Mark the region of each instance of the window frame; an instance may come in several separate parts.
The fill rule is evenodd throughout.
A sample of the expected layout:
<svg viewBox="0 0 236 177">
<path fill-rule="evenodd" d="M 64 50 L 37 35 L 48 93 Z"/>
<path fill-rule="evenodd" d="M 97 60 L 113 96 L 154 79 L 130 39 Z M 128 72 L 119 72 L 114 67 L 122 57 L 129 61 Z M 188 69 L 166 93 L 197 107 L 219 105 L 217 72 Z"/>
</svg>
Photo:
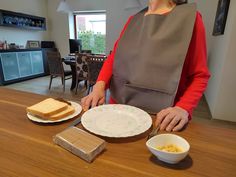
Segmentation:
<svg viewBox="0 0 236 177">
<path fill-rule="evenodd" d="M 74 33 L 75 39 L 78 39 L 77 30 L 77 25 L 76 16 L 79 15 L 92 15 L 101 14 L 105 14 L 107 17 L 106 10 L 96 10 L 94 11 L 74 11 L 73 15 L 74 21 Z"/>
</svg>

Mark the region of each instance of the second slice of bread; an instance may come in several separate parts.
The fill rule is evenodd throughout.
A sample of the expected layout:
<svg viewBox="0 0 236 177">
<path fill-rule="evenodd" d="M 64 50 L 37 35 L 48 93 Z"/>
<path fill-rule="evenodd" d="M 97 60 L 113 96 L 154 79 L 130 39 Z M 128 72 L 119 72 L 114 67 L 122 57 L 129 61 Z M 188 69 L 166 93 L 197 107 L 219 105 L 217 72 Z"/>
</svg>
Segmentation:
<svg viewBox="0 0 236 177">
<path fill-rule="evenodd" d="M 67 106 L 67 109 L 63 110 L 63 111 L 56 114 L 52 115 L 47 118 L 50 120 L 57 120 L 62 118 L 66 118 L 65 117 L 70 115 L 74 113 L 75 111 L 75 109 L 71 106 Z"/>
<path fill-rule="evenodd" d="M 67 109 L 68 105 L 68 104 L 61 102 L 51 98 L 49 98 L 36 104 L 27 108 L 27 112 L 28 112 L 34 115 L 44 118 L 49 117 L 53 115 L 61 112 Z"/>
</svg>

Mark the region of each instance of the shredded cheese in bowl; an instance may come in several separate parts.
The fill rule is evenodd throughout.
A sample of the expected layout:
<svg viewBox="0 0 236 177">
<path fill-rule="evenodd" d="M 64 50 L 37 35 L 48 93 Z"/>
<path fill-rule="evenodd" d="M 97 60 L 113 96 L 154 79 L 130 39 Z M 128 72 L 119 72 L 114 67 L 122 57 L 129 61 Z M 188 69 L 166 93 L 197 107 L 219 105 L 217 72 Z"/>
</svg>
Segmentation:
<svg viewBox="0 0 236 177">
<path fill-rule="evenodd" d="M 183 152 L 182 148 L 179 147 L 173 144 L 168 144 L 170 145 L 160 146 L 156 147 L 157 151 L 158 150 L 169 152 L 173 152 L 176 153 Z"/>
</svg>

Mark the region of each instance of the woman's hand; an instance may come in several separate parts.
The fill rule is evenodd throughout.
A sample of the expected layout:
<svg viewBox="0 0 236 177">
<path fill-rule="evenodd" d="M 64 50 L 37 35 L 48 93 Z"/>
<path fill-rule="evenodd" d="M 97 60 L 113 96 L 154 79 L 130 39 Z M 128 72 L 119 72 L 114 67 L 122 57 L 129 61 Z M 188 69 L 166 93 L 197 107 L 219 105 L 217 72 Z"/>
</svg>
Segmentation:
<svg viewBox="0 0 236 177">
<path fill-rule="evenodd" d="M 182 108 L 175 106 L 176 107 L 171 107 L 163 110 L 161 111 L 157 114 L 156 125 L 160 125 L 160 130 L 165 130 L 170 132 L 171 131 L 180 131 L 184 126 L 184 125 L 188 123 L 189 119 L 188 120 L 189 113 L 185 110 Z"/>
<path fill-rule="evenodd" d="M 83 111 L 87 111 L 90 107 L 90 106 L 95 107 L 99 105 L 101 105 L 105 103 L 105 83 L 104 81 L 100 81 L 96 83 L 93 87 L 93 91 L 87 96 L 83 98 L 82 99 L 81 101 L 83 109 L 85 110 Z"/>
</svg>

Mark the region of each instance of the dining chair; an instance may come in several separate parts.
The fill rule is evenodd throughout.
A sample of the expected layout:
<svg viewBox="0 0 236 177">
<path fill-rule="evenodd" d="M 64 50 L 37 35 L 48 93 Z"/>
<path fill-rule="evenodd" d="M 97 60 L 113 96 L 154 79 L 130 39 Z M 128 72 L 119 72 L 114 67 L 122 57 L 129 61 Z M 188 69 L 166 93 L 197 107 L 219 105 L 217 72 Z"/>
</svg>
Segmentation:
<svg viewBox="0 0 236 177">
<path fill-rule="evenodd" d="M 88 89 L 87 94 L 89 94 L 92 89 L 93 86 L 96 82 L 101 69 L 106 58 L 106 56 L 104 55 L 87 55 L 88 59 L 87 61 L 88 63 Z"/>
<path fill-rule="evenodd" d="M 71 79 L 72 73 L 71 71 L 65 71 L 63 65 L 62 59 L 59 52 L 55 51 L 48 51 L 46 55 L 47 55 L 47 57 L 49 68 L 50 76 L 49 91 L 51 88 L 51 86 L 53 78 L 60 77 L 61 77 L 61 79 L 63 87 L 63 91 L 65 91 L 65 80 Z"/>
<path fill-rule="evenodd" d="M 92 54 L 92 50 L 81 50 L 81 53 L 90 54 Z"/>
<path fill-rule="evenodd" d="M 87 86 L 88 72 L 88 54 L 86 53 L 76 53 L 76 89 L 75 94 L 77 94 L 78 86 L 80 81 L 85 81 L 85 84 L 87 90 Z"/>
</svg>

